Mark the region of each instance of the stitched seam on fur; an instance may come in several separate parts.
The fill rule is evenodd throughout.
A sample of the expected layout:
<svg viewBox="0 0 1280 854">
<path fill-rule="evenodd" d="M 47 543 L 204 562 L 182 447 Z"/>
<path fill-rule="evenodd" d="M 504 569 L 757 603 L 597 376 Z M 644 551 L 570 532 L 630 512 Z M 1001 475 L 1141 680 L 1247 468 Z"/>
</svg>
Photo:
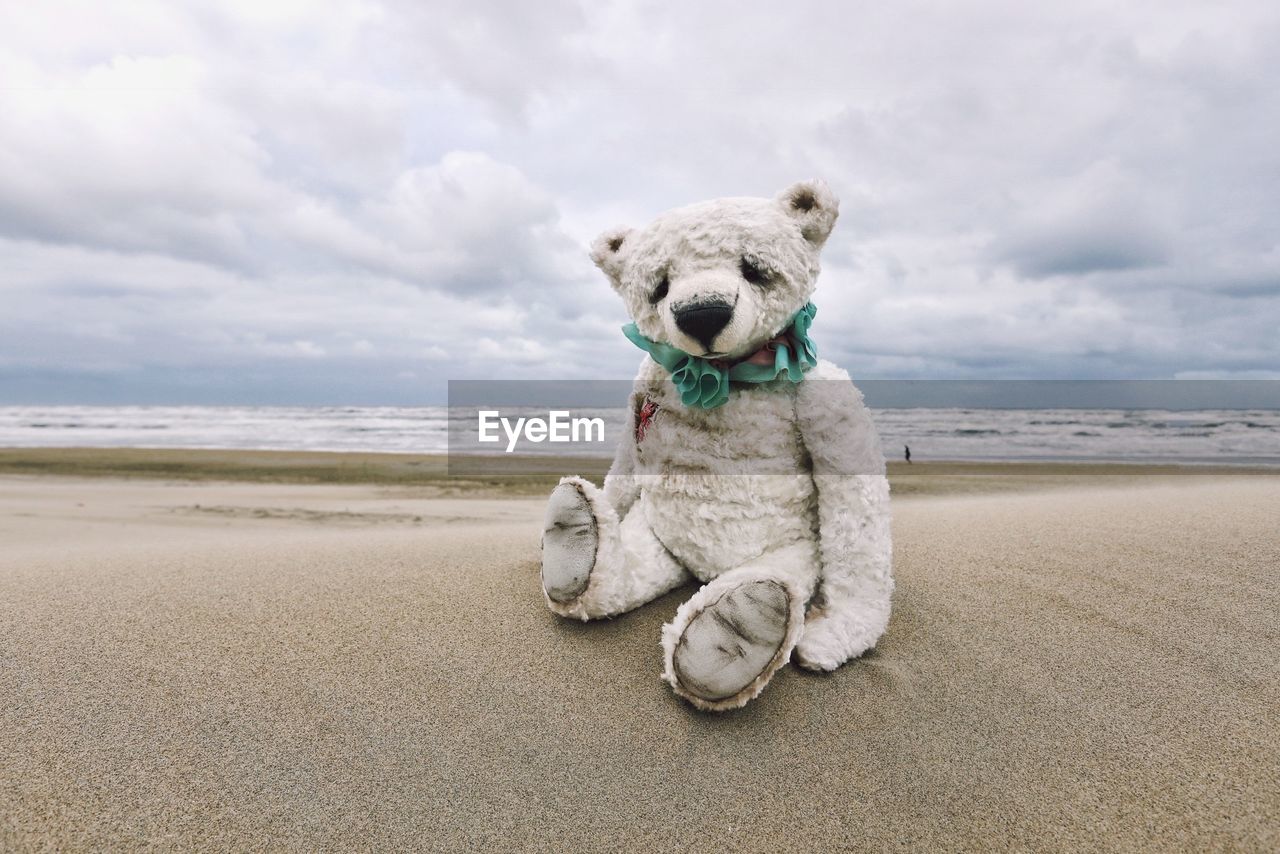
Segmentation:
<svg viewBox="0 0 1280 854">
<path fill-rule="evenodd" d="M 599 561 L 601 542 L 598 520 L 593 502 L 577 482 L 571 485 L 582 499 L 590 512 L 591 533 L 595 540 L 595 547 L 593 551 L 591 570 L 589 570 L 587 583 L 575 599 L 581 599 L 589 590 L 596 577 L 595 570 Z"/>
</svg>

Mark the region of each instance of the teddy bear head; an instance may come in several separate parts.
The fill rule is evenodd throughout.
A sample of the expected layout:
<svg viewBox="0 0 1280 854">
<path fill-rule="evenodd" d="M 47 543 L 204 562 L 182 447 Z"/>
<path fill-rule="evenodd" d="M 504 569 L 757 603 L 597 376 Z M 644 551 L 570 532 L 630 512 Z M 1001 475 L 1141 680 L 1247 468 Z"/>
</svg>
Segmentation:
<svg viewBox="0 0 1280 854">
<path fill-rule="evenodd" d="M 811 297 L 820 268 L 818 256 L 838 217 L 838 200 L 822 181 L 797 182 L 774 198 L 727 198 L 694 204 L 664 213 L 643 229 L 611 228 L 592 243 L 591 256 L 621 295 L 641 334 L 697 357 L 728 360 L 745 357 L 782 330 Z"/>
</svg>

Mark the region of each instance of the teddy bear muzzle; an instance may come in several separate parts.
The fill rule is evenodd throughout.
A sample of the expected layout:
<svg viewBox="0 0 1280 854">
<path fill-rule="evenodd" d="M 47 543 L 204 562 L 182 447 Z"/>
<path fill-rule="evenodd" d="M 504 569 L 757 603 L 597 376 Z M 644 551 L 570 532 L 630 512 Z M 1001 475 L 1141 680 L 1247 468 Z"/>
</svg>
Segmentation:
<svg viewBox="0 0 1280 854">
<path fill-rule="evenodd" d="M 712 352 L 715 339 L 733 319 L 734 306 L 720 297 L 672 307 L 677 329 L 702 344 L 706 352 Z"/>
</svg>

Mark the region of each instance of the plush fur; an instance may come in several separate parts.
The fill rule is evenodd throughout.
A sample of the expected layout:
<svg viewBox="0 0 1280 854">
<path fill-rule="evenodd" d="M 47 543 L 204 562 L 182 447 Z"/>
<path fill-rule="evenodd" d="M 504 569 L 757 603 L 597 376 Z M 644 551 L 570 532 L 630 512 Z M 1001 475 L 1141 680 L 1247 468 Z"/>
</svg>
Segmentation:
<svg viewBox="0 0 1280 854">
<path fill-rule="evenodd" d="M 788 659 L 813 670 L 831 670 L 871 648 L 888 625 L 892 588 L 889 492 L 879 441 L 861 396 L 845 372 L 823 360 L 798 383 L 733 384 L 728 403 L 715 409 L 685 408 L 666 371 L 645 356 L 630 400 L 631 422 L 602 490 L 577 477 L 563 479 L 548 507 L 543 555 L 544 587 L 549 608 L 561 615 L 585 620 L 624 613 L 694 578 L 705 584 L 663 629 L 664 677 L 678 694 L 699 708 L 716 711 L 740 707 L 759 694 Z M 722 199 L 670 211 L 642 230 L 612 229 L 593 242 L 592 257 L 619 292 L 643 335 L 705 358 L 741 359 L 782 330 L 814 292 L 821 249 L 836 220 L 839 203 L 823 183 L 798 183 L 773 199 Z M 676 321 L 683 310 L 712 302 L 730 306 L 733 314 L 710 341 L 689 336 Z M 724 683 L 704 672 L 718 661 L 756 664 L 768 661 L 729 696 L 702 697 L 697 686 Z M 657 413 L 636 429 L 646 404 Z M 755 596 L 730 594 L 754 583 Z M 779 607 L 778 587 L 785 591 L 786 608 Z M 701 668 L 682 677 L 680 666 Z M 584 587 L 580 567 L 590 564 Z M 821 320 L 814 337 L 821 348 Z"/>
</svg>

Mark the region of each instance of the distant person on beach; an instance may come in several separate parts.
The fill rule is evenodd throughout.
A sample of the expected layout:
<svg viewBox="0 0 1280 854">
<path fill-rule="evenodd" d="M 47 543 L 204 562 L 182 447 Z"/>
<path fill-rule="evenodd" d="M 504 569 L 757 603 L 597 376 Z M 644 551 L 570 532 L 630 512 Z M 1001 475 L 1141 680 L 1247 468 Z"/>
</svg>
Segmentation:
<svg viewBox="0 0 1280 854">
<path fill-rule="evenodd" d="M 904 445 L 904 452 L 905 460 L 907 464 L 911 464 L 911 453 L 909 445 Z"/>
</svg>

